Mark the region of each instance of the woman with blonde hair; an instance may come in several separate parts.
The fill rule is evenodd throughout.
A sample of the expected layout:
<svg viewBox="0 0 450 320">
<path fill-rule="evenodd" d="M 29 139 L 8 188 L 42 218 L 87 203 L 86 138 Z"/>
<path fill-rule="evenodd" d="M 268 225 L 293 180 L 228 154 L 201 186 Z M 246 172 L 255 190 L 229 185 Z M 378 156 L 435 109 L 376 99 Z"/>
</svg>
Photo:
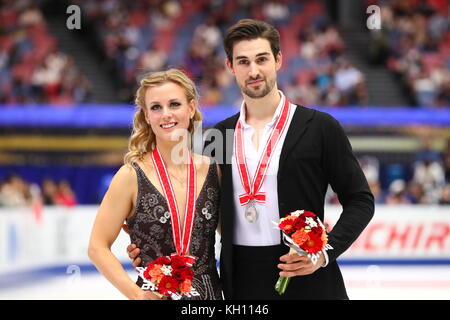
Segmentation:
<svg viewBox="0 0 450 320">
<path fill-rule="evenodd" d="M 92 231 L 88 253 L 90 258 L 101 273 L 129 299 L 161 299 L 161 297 L 141 288 L 143 280 L 139 277 L 136 283 L 132 281 L 110 249 L 118 235 L 124 222 L 128 225 L 131 242 L 140 246 L 141 268 L 157 258 L 174 254 L 192 258 L 194 262 L 192 267 L 193 275 L 192 286 L 199 295 L 190 297 L 184 296 L 183 299 L 222 299 L 214 251 L 215 233 L 218 223 L 219 180 L 218 166 L 209 158 L 191 152 L 192 137 L 194 130 L 194 122 L 202 119 L 198 106 L 198 94 L 195 85 L 182 71 L 175 69 L 150 74 L 141 80 L 136 96 L 135 103 L 137 107 L 133 122 L 133 130 L 129 143 L 129 152 L 125 155 L 124 164 L 113 178 L 100 206 Z"/>
</svg>

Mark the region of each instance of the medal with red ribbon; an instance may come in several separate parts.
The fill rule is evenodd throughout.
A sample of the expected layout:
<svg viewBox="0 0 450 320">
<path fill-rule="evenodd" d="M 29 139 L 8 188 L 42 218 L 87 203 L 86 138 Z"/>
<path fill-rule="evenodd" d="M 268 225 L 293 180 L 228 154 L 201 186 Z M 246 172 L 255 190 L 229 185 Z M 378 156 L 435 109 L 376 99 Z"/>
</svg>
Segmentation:
<svg viewBox="0 0 450 320">
<path fill-rule="evenodd" d="M 173 239 L 176 250 L 176 254 L 184 257 L 189 265 L 193 264 L 195 260 L 194 256 L 187 255 L 191 239 L 193 225 L 195 213 L 196 183 L 196 169 L 191 154 L 188 155 L 188 168 L 186 190 L 186 194 L 185 217 L 183 226 L 183 230 L 181 230 L 179 211 L 171 181 L 169 177 L 167 169 L 163 159 L 158 149 L 155 147 L 152 153 L 152 158 L 154 166 L 158 175 L 159 180 L 163 189 L 164 195 L 167 201 L 169 210 L 171 216 Z"/>
<path fill-rule="evenodd" d="M 245 191 L 244 194 L 239 195 L 239 201 L 241 206 L 249 205 L 245 210 L 245 218 L 250 222 L 256 222 L 258 215 L 254 202 L 265 203 L 266 199 L 265 192 L 261 192 L 259 191 L 264 181 L 269 164 L 276 146 L 286 127 L 289 118 L 290 108 L 290 104 L 287 98 L 283 96 L 284 102 L 281 112 L 271 131 L 258 163 L 255 174 L 251 183 L 245 156 L 245 149 L 243 139 L 243 133 L 242 124 L 240 120 L 237 123 L 234 138 L 234 149 L 235 158 L 242 185 Z"/>
</svg>

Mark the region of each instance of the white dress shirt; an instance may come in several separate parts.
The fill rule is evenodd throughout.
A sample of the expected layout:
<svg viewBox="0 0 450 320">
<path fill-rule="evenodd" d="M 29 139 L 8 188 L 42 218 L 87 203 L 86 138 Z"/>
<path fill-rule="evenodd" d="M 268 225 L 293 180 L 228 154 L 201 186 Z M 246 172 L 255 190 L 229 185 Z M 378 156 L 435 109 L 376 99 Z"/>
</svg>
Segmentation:
<svg viewBox="0 0 450 320">
<path fill-rule="evenodd" d="M 236 164 L 234 148 L 232 158 L 232 177 L 234 193 L 235 219 L 234 238 L 233 243 L 237 245 L 254 246 L 262 246 L 279 245 L 281 242 L 280 231 L 272 222 L 278 223 L 280 218 L 278 204 L 277 177 L 280 155 L 285 138 L 294 113 L 297 106 L 290 103 L 290 111 L 286 125 L 275 148 L 266 173 L 266 176 L 259 190 L 261 192 L 265 192 L 266 198 L 266 203 L 253 202 L 258 212 L 258 218 L 255 222 L 251 223 L 247 221 L 244 215 L 247 205 L 241 207 L 238 196 L 245 193 Z M 270 135 L 271 131 L 280 115 L 284 102 L 285 97 L 280 90 L 281 98 L 274 115 L 272 121 L 266 124 L 257 151 L 252 142 L 252 137 L 255 132 L 254 128 L 245 122 L 246 114 L 245 105 L 244 101 L 241 106 L 240 117 L 238 121 L 242 121 L 243 129 L 243 142 L 250 180 L 252 183 L 259 160 Z"/>
</svg>

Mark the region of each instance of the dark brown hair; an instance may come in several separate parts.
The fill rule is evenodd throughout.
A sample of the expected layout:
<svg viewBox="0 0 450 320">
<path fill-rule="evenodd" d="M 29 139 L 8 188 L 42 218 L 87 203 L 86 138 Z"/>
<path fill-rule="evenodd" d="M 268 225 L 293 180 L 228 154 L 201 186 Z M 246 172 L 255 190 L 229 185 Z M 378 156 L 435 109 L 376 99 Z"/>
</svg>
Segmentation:
<svg viewBox="0 0 450 320">
<path fill-rule="evenodd" d="M 228 59 L 232 64 L 233 45 L 237 42 L 243 40 L 251 40 L 261 38 L 268 40 L 270 44 L 272 52 L 275 58 L 280 51 L 280 36 L 278 31 L 271 25 L 265 22 L 257 20 L 249 19 L 241 19 L 235 24 L 230 27 L 227 31 L 225 35 L 223 43 L 224 47 Z"/>
</svg>

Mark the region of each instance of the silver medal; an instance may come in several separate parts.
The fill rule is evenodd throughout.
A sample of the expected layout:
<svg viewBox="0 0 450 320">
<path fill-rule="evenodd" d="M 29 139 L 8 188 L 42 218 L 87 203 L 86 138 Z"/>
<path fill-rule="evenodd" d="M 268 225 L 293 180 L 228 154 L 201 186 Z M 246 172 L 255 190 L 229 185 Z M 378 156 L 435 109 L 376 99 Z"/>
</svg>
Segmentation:
<svg viewBox="0 0 450 320">
<path fill-rule="evenodd" d="M 247 221 L 251 223 L 255 222 L 258 218 L 258 212 L 253 201 L 251 201 L 245 210 L 245 217 Z"/>
</svg>

